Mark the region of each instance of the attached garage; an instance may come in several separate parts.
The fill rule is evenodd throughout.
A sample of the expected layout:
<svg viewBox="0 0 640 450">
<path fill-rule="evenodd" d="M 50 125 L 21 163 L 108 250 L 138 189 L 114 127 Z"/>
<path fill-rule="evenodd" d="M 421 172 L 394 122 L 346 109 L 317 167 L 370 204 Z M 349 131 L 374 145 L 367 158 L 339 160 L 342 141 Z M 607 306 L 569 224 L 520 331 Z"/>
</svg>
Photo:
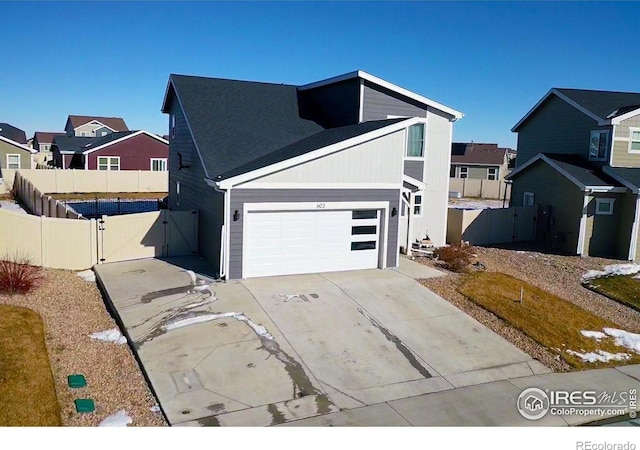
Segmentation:
<svg viewBox="0 0 640 450">
<path fill-rule="evenodd" d="M 318 203 L 314 205 L 317 209 L 308 209 L 302 204 L 271 205 L 263 204 L 245 205 L 242 265 L 242 278 L 336 271 L 365 269 L 385 267 L 386 253 L 385 225 L 387 220 L 388 205 L 378 205 L 355 207 L 351 204 L 334 204 Z"/>
</svg>

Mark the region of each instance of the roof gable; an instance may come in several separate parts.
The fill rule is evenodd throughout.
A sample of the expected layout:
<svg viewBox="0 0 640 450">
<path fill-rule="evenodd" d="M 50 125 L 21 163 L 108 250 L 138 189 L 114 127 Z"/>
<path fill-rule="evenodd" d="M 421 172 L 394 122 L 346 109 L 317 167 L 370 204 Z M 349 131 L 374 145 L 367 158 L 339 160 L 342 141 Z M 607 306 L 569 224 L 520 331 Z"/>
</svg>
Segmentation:
<svg viewBox="0 0 640 450">
<path fill-rule="evenodd" d="M 70 122 L 73 128 L 76 129 L 91 122 L 96 121 L 105 126 L 109 128 L 115 132 L 120 131 L 130 131 L 123 119 L 118 117 L 109 117 L 91 116 L 69 115 L 68 118 L 68 123 Z"/>
<path fill-rule="evenodd" d="M 452 153 L 451 162 L 459 164 L 464 163 L 471 164 L 494 165 L 501 165 L 505 163 L 507 148 L 501 148 L 496 144 L 475 143 L 452 143 Z"/>
<path fill-rule="evenodd" d="M 39 144 L 51 144 L 56 136 L 62 136 L 66 134 L 65 132 L 44 132 L 36 131 L 34 134 L 34 138 L 38 143 Z"/>
<path fill-rule="evenodd" d="M 0 142 L 4 142 L 13 146 L 20 150 L 22 150 L 31 153 L 35 153 L 37 152 L 33 149 L 28 147 L 24 144 L 14 141 L 1 135 L 0 136 Z"/>
<path fill-rule="evenodd" d="M 640 93 L 605 91 L 588 90 L 561 88 L 552 88 L 543 96 L 511 130 L 513 132 L 518 132 L 522 125 L 529 120 L 546 101 L 552 94 L 568 104 L 572 106 L 598 123 L 598 125 L 608 125 L 610 120 L 617 118 L 634 111 L 640 108 Z"/>
</svg>

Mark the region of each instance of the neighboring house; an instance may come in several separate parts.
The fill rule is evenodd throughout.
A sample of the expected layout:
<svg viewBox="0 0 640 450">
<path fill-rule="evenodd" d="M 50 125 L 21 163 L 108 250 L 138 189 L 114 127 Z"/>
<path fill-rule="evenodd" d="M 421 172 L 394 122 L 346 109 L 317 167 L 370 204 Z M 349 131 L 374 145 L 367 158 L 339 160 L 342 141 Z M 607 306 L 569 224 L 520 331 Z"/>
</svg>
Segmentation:
<svg viewBox="0 0 640 450">
<path fill-rule="evenodd" d="M 69 115 L 65 127 L 65 131 L 68 136 L 87 137 L 102 137 L 115 132 L 124 132 L 129 130 L 126 124 L 122 118 L 112 117 L 86 116 Z"/>
<path fill-rule="evenodd" d="M 166 171 L 169 149 L 167 141 L 154 134 L 142 130 L 111 133 L 102 137 L 87 137 L 55 136 L 52 146 L 53 162 L 55 167 L 65 169 L 110 170 L 139 170 Z"/>
<path fill-rule="evenodd" d="M 53 142 L 54 137 L 59 136 L 64 136 L 67 134 L 64 132 L 46 132 L 36 131 L 32 139 L 33 147 L 38 153 L 36 156 L 37 157 L 36 162 L 42 164 L 46 164 L 53 160 L 53 155 L 51 151 L 51 147 Z"/>
<path fill-rule="evenodd" d="M 536 227 L 538 239 L 572 254 L 612 257 L 633 260 L 640 258 L 638 246 L 638 229 L 640 219 L 640 93 L 634 93 L 553 88 L 511 129 L 519 134 L 516 169 L 507 177 L 513 181 L 510 206 L 541 205 Z"/>
<path fill-rule="evenodd" d="M 450 173 L 450 178 L 464 178 L 494 180 L 502 180 L 509 170 L 509 149 L 505 148 L 501 148 L 496 144 L 472 143 L 452 143 L 452 151 Z"/>
<path fill-rule="evenodd" d="M 169 169 L 169 208 L 180 210 L 199 210 L 199 251 L 226 279 L 397 266 L 400 247 L 410 248 L 413 241 L 428 236 L 437 246 L 445 243 L 452 122 L 463 116 L 460 112 L 361 71 L 301 86 L 176 75 L 170 75 L 162 109 L 169 117 L 170 144 Z"/>
<path fill-rule="evenodd" d="M 33 167 L 32 161 L 32 156 L 35 151 L 24 144 L 17 142 L 0 135 L 0 179 L 2 179 L 2 169 L 29 169 Z"/>
<path fill-rule="evenodd" d="M 26 135 L 24 131 L 7 123 L 0 123 L 0 136 L 4 137 L 18 143 L 22 145 L 27 145 L 27 140 Z"/>
</svg>

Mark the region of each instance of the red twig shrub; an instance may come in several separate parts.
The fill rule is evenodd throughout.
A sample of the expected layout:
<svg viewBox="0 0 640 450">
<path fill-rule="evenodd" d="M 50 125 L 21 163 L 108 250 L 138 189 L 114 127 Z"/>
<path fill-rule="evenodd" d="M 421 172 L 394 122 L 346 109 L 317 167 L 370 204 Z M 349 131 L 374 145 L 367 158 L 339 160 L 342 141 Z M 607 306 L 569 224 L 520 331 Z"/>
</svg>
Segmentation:
<svg viewBox="0 0 640 450">
<path fill-rule="evenodd" d="M 29 257 L 22 255 L 17 254 L 13 255 L 6 255 L 0 259 L 0 293 L 17 294 L 15 293 L 23 294 L 28 292 L 37 286 L 42 278 L 41 268 L 32 265 Z"/>
<path fill-rule="evenodd" d="M 435 256 L 444 263 L 447 269 L 456 272 L 460 272 L 470 265 L 474 257 L 475 249 L 470 245 L 462 243 L 456 243 L 458 244 L 453 244 L 436 249 Z"/>
</svg>

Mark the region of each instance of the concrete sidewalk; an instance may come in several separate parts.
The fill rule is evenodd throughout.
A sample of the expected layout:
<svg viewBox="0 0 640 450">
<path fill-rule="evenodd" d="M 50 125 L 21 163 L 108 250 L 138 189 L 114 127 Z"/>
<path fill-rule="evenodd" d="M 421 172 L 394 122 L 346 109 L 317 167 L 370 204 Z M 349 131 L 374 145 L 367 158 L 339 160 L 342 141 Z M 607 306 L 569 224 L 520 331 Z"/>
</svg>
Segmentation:
<svg viewBox="0 0 640 450">
<path fill-rule="evenodd" d="M 364 407 L 286 423 L 277 426 L 476 426 L 573 426 L 585 424 L 611 416 L 550 415 L 550 413 L 538 420 L 529 420 L 520 415 L 516 407 L 518 397 L 523 390 L 532 387 L 541 389 L 574 391 L 583 390 L 612 393 L 627 392 L 632 389 L 640 390 L 640 364 L 615 368 L 599 369 L 569 373 L 552 373 L 511 379 L 416 396 Z"/>
</svg>

